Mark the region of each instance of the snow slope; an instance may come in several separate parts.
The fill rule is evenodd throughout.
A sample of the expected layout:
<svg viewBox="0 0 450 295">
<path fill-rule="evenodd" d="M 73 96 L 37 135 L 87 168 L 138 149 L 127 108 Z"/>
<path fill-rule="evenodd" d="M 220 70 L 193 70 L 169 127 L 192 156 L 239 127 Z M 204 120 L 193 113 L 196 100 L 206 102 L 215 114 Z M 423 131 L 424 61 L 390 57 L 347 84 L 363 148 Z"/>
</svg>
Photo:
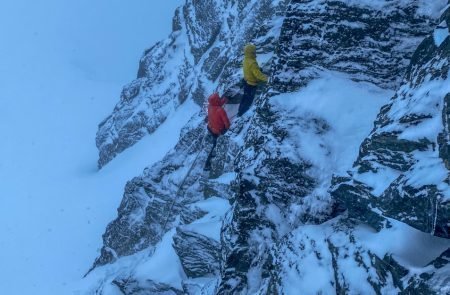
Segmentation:
<svg viewBox="0 0 450 295">
<path fill-rule="evenodd" d="M 125 3 L 118 1 L 58 1 L 50 0 L 36 2 L 20 1 L 3 1 L 0 5 L 0 35 L 2 39 L 0 50 L 0 133 L 2 137 L 0 168 L 0 294 L 66 294 L 66 285 L 81 278 L 89 268 L 101 245 L 101 235 L 107 223 L 116 216 L 116 209 L 121 199 L 123 187 L 128 180 L 141 172 L 144 167 L 160 159 L 177 142 L 180 129 L 198 108 L 192 103 L 187 103 L 161 126 L 160 130 L 120 156 L 101 172 L 96 169 L 97 153 L 94 140 L 98 122 L 112 109 L 123 84 L 134 77 L 137 70 L 137 61 L 143 50 L 169 33 L 173 11 L 182 1 L 159 4 L 142 0 L 136 0 Z"/>
<path fill-rule="evenodd" d="M 339 73 L 323 73 L 323 77 L 313 81 L 306 87 L 299 92 L 283 94 L 270 98 L 277 110 L 282 110 L 293 116 L 300 117 L 316 117 L 325 119 L 331 126 L 332 130 L 323 138 L 319 138 L 315 133 L 309 134 L 299 128 L 293 128 L 291 137 L 298 141 L 291 146 L 301 147 L 303 157 L 315 164 L 325 168 L 320 174 L 343 173 L 352 166 L 354 159 L 357 155 L 359 145 L 369 133 L 373 126 L 373 121 L 377 112 L 389 97 L 393 95 L 393 91 L 382 89 L 370 83 L 357 83 L 352 81 L 344 75 Z M 331 150 L 324 150 L 325 145 Z M 333 157 L 330 162 L 329 155 Z M 326 142 L 319 142 L 325 140 Z"/>
</svg>

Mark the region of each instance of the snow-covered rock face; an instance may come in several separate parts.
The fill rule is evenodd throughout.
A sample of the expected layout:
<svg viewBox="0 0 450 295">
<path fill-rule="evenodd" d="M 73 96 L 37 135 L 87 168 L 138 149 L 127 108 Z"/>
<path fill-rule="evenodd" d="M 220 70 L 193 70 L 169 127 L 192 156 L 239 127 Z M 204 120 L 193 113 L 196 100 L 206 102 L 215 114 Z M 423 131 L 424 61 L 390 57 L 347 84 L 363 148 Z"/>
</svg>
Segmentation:
<svg viewBox="0 0 450 295">
<path fill-rule="evenodd" d="M 450 238 L 450 213 L 449 134 L 450 92 L 449 76 L 450 39 L 445 37 L 436 42 L 436 32 L 425 39 L 415 53 L 405 81 L 389 104 L 383 107 L 375 123 L 374 130 L 361 146 L 360 153 L 350 178 L 337 179 L 336 189 L 333 194 L 350 209 L 351 214 L 364 216 L 371 225 L 378 228 L 386 225 L 380 216 L 387 216 L 404 222 L 422 231 L 441 237 Z M 450 12 L 443 15 L 441 24 L 436 30 L 443 30 L 442 24 L 450 20 Z"/>
<path fill-rule="evenodd" d="M 122 202 L 118 210 L 119 217 L 109 225 L 103 237 L 104 243 L 101 256 L 97 259 L 95 266 L 101 265 L 115 261 L 118 257 L 127 256 L 156 245 L 173 225 L 179 223 L 190 223 L 202 217 L 208 213 L 191 204 L 203 200 L 203 188 L 205 184 L 201 182 L 202 177 L 205 178 L 202 167 L 207 156 L 207 149 L 213 143 L 209 142 L 202 124 L 200 117 L 196 117 L 190 123 L 176 147 L 162 161 L 145 171 L 144 175 L 135 178 L 127 184 Z M 189 178 L 184 178 L 189 172 Z M 221 196 L 228 197 L 229 193 Z"/>
<path fill-rule="evenodd" d="M 345 215 L 320 225 L 307 225 L 294 230 L 272 249 L 274 260 L 273 276 L 275 288 L 279 294 L 297 294 L 298 290 L 306 290 L 312 294 L 447 294 L 449 290 L 448 279 L 450 268 L 448 256 L 448 249 L 449 243 L 419 232 L 392 219 L 393 227 L 378 233 L 371 228 L 349 219 Z"/>
<path fill-rule="evenodd" d="M 318 77 L 323 69 L 327 69 L 350 74 L 354 80 L 371 82 L 383 87 L 394 88 L 399 85 L 413 52 L 425 34 L 429 33 L 430 23 L 429 17 L 418 14 L 419 1 L 334 1 L 312 0 L 297 0 L 291 2 L 287 10 L 279 46 L 278 59 L 275 64 L 276 71 L 280 73 L 274 79 L 281 92 L 291 91 L 307 84 L 310 80 Z"/>
<path fill-rule="evenodd" d="M 353 79 L 372 82 L 391 87 L 398 85 L 412 52 L 429 28 L 430 18 L 417 13 L 419 0 L 407 4 L 400 0 L 392 2 L 386 10 L 372 9 L 363 5 L 348 4 L 344 1 L 292 1 L 286 10 L 286 0 L 270 1 L 252 1 L 211 0 L 207 1 L 189 1 L 176 12 L 173 23 L 173 32 L 170 37 L 147 50 L 141 60 L 137 79 L 123 89 L 121 99 L 110 116 L 99 125 L 96 142 L 100 153 L 98 164 L 100 169 L 118 154 L 155 130 L 186 98 L 191 96 L 197 103 L 202 104 L 206 95 L 218 86 L 223 90 L 239 81 L 241 49 L 246 42 L 252 40 L 260 46 L 259 53 L 273 54 L 281 24 L 284 31 L 278 54 L 279 60 L 275 63 L 285 74 L 278 77 L 276 83 L 284 92 L 298 86 L 303 86 L 310 80 L 318 77 L 318 71 L 324 68 L 353 74 Z M 301 70 L 301 74 L 291 72 Z M 283 15 L 288 18 L 283 22 Z"/>
<path fill-rule="evenodd" d="M 414 291 L 443 294 L 447 291 L 449 270 L 447 241 L 420 232 L 404 224 L 445 237 L 445 222 L 448 218 L 449 118 L 447 87 L 449 41 L 441 31 L 432 30 L 447 17 L 438 21 L 435 17 L 436 4 L 421 0 L 368 1 L 338 0 L 267 1 L 251 0 L 189 1 L 175 13 L 173 35 L 149 50 L 142 59 L 138 79 L 125 88 L 122 99 L 111 116 L 100 127 L 97 139 L 100 147 L 100 166 L 158 126 L 170 112 L 186 99 L 192 99 L 201 104 L 206 96 L 217 88 L 222 93 L 239 85 L 242 46 L 250 40 L 257 45 L 260 64 L 265 72 L 270 72 L 271 85 L 260 88 L 253 108 L 232 124 L 231 130 L 219 138 L 211 172 L 202 171 L 212 143 L 206 132 L 202 113 L 193 117 L 183 130 L 178 144 L 164 159 L 128 183 L 116 219 L 107 228 L 101 253 L 88 277 L 91 294 L 108 294 L 109 287 L 124 294 L 380 294 L 408 293 Z M 408 250 L 385 242 L 391 240 L 416 243 L 416 251 L 428 250 L 419 260 Z M 377 113 L 399 87 L 406 72 L 405 82 L 390 103 Z M 414 55 L 414 50 L 427 35 L 428 37 Z"/>
<path fill-rule="evenodd" d="M 226 259 L 219 293 L 238 294 L 273 293 L 277 287 L 271 272 L 273 260 L 270 250 L 284 235 L 304 223 L 320 223 L 334 217 L 341 212 L 327 192 L 331 182 L 331 175 L 344 167 L 334 168 L 334 159 L 345 155 L 336 152 L 335 145 L 326 140 L 329 135 L 337 141 L 343 139 L 336 132 L 337 123 L 316 114 L 320 107 L 310 107 L 311 112 L 301 108 L 299 113 L 291 113 L 288 108 L 280 109 L 277 105 L 288 98 L 283 94 L 279 99 L 273 97 L 287 91 L 295 91 L 317 76 L 324 76 L 323 71 L 328 70 L 344 72 L 351 80 L 373 82 L 380 86 L 398 85 L 403 71 L 398 68 L 399 64 L 407 68 L 406 60 L 413 55 L 413 47 L 404 46 L 416 36 L 422 36 L 427 27 L 424 18 L 416 16 L 409 3 L 399 11 L 398 7 L 406 3 L 394 0 L 397 7 L 386 14 L 366 7 L 356 7 L 333 1 L 292 1 L 282 27 L 277 54 L 272 69 L 273 89 L 260 99 L 245 139 L 245 145 L 236 162 L 239 173 L 239 188 L 233 208 L 233 214 L 229 224 L 224 225 L 223 243 Z M 416 32 L 413 23 L 409 30 L 401 31 L 398 36 L 393 32 L 389 38 L 397 41 L 396 47 L 379 40 L 380 31 L 367 29 L 364 36 L 357 35 L 362 31 L 361 27 L 345 26 L 352 37 L 342 38 L 334 30 L 336 26 L 334 20 L 341 15 L 362 20 L 379 20 L 370 26 L 390 33 L 389 27 L 416 21 L 420 18 L 421 26 Z M 354 114 L 353 128 L 368 118 Z M 345 92 L 348 82 L 336 86 L 335 91 Z M 371 39 L 372 45 L 367 45 L 362 41 Z M 365 55 L 376 47 L 377 53 Z M 327 32 L 328 22 L 332 23 L 332 29 Z M 377 66 L 387 60 L 382 70 Z M 355 132 L 350 127 L 343 134 Z M 333 111 L 345 110 L 341 105 Z M 394 62 L 396 55 L 401 61 Z M 299 94 L 297 100 L 305 99 Z M 354 40 L 359 36 L 361 43 Z M 326 46 L 333 41 L 333 47 Z M 340 60 L 347 60 L 344 66 Z M 329 100 L 335 98 L 330 95 Z M 306 17 L 310 12 L 312 16 Z M 429 26 L 428 33 L 432 30 Z"/>
</svg>

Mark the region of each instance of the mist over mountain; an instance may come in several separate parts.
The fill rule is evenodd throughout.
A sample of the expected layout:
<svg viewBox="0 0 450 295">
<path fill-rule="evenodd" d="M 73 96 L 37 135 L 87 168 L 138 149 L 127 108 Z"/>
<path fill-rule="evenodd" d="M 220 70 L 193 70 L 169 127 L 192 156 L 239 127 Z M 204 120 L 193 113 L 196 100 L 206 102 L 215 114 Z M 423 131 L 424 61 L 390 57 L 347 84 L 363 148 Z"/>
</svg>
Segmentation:
<svg viewBox="0 0 450 295">
<path fill-rule="evenodd" d="M 258 1 L 211 0 L 207 1 L 188 1 L 176 11 L 170 36 L 145 52 L 141 59 L 137 79 L 126 85 L 113 112 L 100 123 L 97 138 L 100 169 L 119 155 L 151 134 L 184 104 L 194 102 L 203 107 L 210 93 L 226 94 L 232 103 L 225 108 L 229 113 L 242 96 L 242 62 L 244 44 L 255 43 L 262 71 L 269 74 L 271 83 L 259 87 L 254 105 L 244 116 L 233 118 L 230 130 L 219 138 L 210 170 L 203 169 L 212 144 L 206 133 L 204 108 L 197 112 L 183 128 L 178 143 L 161 161 L 150 166 L 127 183 L 117 217 L 108 226 L 103 236 L 104 245 L 86 280 L 87 290 L 93 294 L 239 294 L 445 294 L 449 291 L 449 203 L 448 62 L 449 50 L 447 1 L 352 1 L 348 0 Z"/>
<path fill-rule="evenodd" d="M 450 294 L 450 40 L 449 36 L 450 4 L 447 0 L 201 0 L 188 0 L 161 4 L 149 1 L 49 1 L 45 3 L 9 2 L 0 11 L 0 32 L 8 41 L 0 49 L 1 92 L 0 131 L 6 141 L 2 148 L 0 199 L 0 260 L 5 266 L 0 273 L 0 289 L 4 294 L 190 294 Z M 235 116 L 244 95 L 243 68 L 244 48 L 249 43 L 256 45 L 256 60 L 269 82 L 257 85 L 254 103 L 244 115 Z M 229 98 L 223 108 L 232 123 L 229 129 L 215 141 L 207 129 L 208 97 L 216 92 Z"/>
</svg>

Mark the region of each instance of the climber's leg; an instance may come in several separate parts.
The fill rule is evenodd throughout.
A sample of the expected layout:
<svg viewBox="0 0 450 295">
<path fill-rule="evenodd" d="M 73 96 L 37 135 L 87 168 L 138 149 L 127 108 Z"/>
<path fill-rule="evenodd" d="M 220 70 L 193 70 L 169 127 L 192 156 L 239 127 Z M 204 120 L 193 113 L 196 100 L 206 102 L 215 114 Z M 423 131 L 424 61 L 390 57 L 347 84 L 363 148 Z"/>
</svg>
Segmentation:
<svg viewBox="0 0 450 295">
<path fill-rule="evenodd" d="M 205 165 L 204 169 L 205 171 L 209 171 L 211 167 L 211 161 L 214 155 L 216 144 L 217 146 L 217 142 L 218 136 L 211 132 L 209 132 L 209 140 L 212 140 L 212 143 L 213 145 L 208 155 Z"/>
<path fill-rule="evenodd" d="M 241 101 L 239 108 L 238 114 L 237 116 L 239 117 L 243 115 L 251 106 L 253 102 L 256 92 L 256 86 L 249 85 L 249 84 L 245 82 L 244 87 L 244 94 Z"/>
</svg>

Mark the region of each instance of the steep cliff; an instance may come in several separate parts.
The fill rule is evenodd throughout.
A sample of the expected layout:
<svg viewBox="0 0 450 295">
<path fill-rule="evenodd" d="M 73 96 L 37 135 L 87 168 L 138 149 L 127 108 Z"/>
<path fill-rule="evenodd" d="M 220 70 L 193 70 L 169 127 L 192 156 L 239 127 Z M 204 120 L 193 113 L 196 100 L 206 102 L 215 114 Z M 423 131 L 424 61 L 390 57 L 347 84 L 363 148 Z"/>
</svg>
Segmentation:
<svg viewBox="0 0 450 295">
<path fill-rule="evenodd" d="M 138 78 L 123 89 L 120 101 L 111 114 L 99 126 L 96 142 L 100 153 L 98 164 L 100 168 L 106 164 L 118 154 L 138 141 L 146 135 L 153 132 L 167 117 L 172 112 L 189 97 L 201 105 L 206 95 L 219 86 L 222 89 L 240 81 L 239 72 L 241 49 L 247 41 L 258 36 L 267 36 L 267 52 L 273 52 L 276 43 L 273 39 L 277 37 L 280 23 L 274 23 L 270 21 L 278 20 L 284 12 L 285 1 L 261 1 L 231 0 L 225 1 L 210 0 L 206 1 L 188 1 L 176 11 L 173 21 L 173 32 L 168 39 L 161 42 L 146 51 L 140 62 Z"/>
<path fill-rule="evenodd" d="M 450 239 L 450 178 L 448 160 L 449 129 L 448 131 L 450 89 L 448 81 L 449 68 L 450 42 L 447 25 L 450 15 L 447 11 L 440 19 L 440 27 L 422 42 L 413 57 L 404 82 L 389 104 L 383 107 L 375 122 L 375 128 L 361 146 L 358 158 L 348 179 L 336 179 L 336 188 L 334 192 L 336 199 L 347 207 L 354 216 L 364 216 L 364 220 L 376 228 L 387 226 L 384 217 L 390 217 L 408 224 L 424 232 Z M 447 35 L 441 38 L 442 27 L 447 31 Z"/>
<path fill-rule="evenodd" d="M 254 107 L 246 114 L 233 122 L 232 129 L 219 139 L 210 173 L 202 170 L 212 143 L 206 134 L 203 111 L 194 116 L 184 129 L 177 145 L 164 159 L 128 183 L 116 219 L 108 227 L 103 237 L 104 245 L 88 277 L 91 292 L 106 295 L 110 287 L 123 294 L 295 294 L 301 293 L 350 294 L 391 294 L 419 290 L 423 293 L 445 294 L 448 290 L 448 249 L 450 242 L 427 234 L 448 238 L 450 192 L 449 188 L 448 71 L 448 12 L 438 16 L 446 1 L 354 1 L 350 0 L 254 1 L 189 1 L 176 12 L 172 37 L 147 51 L 141 61 L 138 79 L 125 88 L 121 100 L 112 114 L 100 126 L 97 141 L 100 151 L 100 166 L 156 128 L 174 108 L 188 98 L 202 104 L 206 96 L 215 89 L 229 94 L 232 100 L 239 100 L 241 50 L 246 42 L 255 42 L 263 71 L 270 72 L 271 84 L 260 88 Z M 397 94 L 381 109 L 395 90 Z M 399 243 L 383 243 L 388 238 Z M 413 251 L 408 243 L 415 243 Z"/>
</svg>

